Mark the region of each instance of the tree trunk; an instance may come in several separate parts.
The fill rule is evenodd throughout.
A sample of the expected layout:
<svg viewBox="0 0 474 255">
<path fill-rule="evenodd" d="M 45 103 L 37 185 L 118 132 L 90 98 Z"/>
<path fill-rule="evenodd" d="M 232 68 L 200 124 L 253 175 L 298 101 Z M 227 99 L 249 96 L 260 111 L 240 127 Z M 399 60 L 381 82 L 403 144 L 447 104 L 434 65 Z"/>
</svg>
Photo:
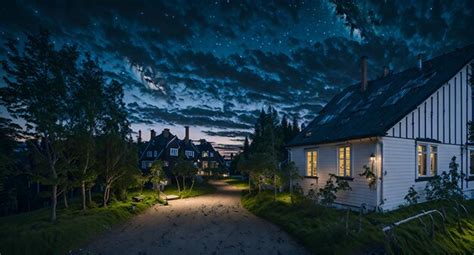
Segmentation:
<svg viewBox="0 0 474 255">
<path fill-rule="evenodd" d="M 90 186 L 88 190 L 88 196 L 89 204 L 92 204 L 92 197 L 91 192 L 92 186 Z"/>
<path fill-rule="evenodd" d="M 184 192 L 186 188 L 185 181 L 185 176 L 182 176 L 182 184 L 183 182 L 182 191 Z"/>
<path fill-rule="evenodd" d="M 104 190 L 103 199 L 103 207 L 107 208 L 107 204 L 109 196 L 109 191 L 110 193 L 109 186 L 110 185 L 106 185 Z"/>
<path fill-rule="evenodd" d="M 277 191 L 276 178 L 276 174 L 274 174 L 273 182 L 274 194 L 274 201 L 276 201 Z"/>
<path fill-rule="evenodd" d="M 248 192 L 250 195 L 251 191 L 251 182 L 250 173 L 248 176 Z"/>
<path fill-rule="evenodd" d="M 179 180 L 177 176 L 175 176 L 176 184 L 177 184 L 178 194 L 182 193 L 181 192 L 180 187 Z"/>
<path fill-rule="evenodd" d="M 64 207 L 67 208 L 68 208 L 68 207 L 67 192 L 65 191 L 64 190 L 63 195 Z"/>
<path fill-rule="evenodd" d="M 52 187 L 51 205 L 51 220 L 52 222 L 56 221 L 57 216 L 56 212 L 57 206 L 57 186 L 55 183 Z"/>
<path fill-rule="evenodd" d="M 84 181 L 83 180 L 81 184 L 81 188 L 82 204 L 82 210 L 86 210 L 87 209 L 86 204 L 86 186 Z"/>
<path fill-rule="evenodd" d="M 195 178 L 193 175 L 192 180 L 192 182 L 189 193 L 191 193 L 193 189 L 193 187 L 195 183 Z"/>
</svg>

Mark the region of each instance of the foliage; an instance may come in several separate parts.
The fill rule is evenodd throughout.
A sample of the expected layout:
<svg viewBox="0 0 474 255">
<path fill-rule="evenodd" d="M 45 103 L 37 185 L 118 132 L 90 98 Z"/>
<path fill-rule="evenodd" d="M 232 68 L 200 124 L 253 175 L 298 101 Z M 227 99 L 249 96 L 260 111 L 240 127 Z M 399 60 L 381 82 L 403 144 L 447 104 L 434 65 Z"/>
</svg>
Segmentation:
<svg viewBox="0 0 474 255">
<path fill-rule="evenodd" d="M 193 180 L 192 184 L 194 184 L 194 178 L 197 173 L 198 169 L 197 168 L 193 163 L 193 162 L 188 160 L 184 157 L 184 153 L 180 153 L 180 154 L 177 160 L 171 169 L 173 175 L 174 175 L 179 194 L 181 195 L 181 191 L 182 192 L 186 190 L 186 178 L 187 178 L 191 177 Z M 179 177 L 181 177 L 181 185 L 180 182 Z M 191 188 L 192 190 L 192 185 Z"/>
<path fill-rule="evenodd" d="M 166 176 L 165 172 L 163 168 L 164 165 L 162 161 L 161 160 L 157 160 L 153 162 L 150 169 L 149 181 L 152 183 L 154 188 L 159 190 L 160 183 L 166 180 Z"/>
<path fill-rule="evenodd" d="M 429 180 L 425 187 L 426 195 L 427 200 L 445 200 L 450 199 L 459 200 L 464 198 L 462 189 L 459 184 L 464 177 L 464 173 L 458 172 L 458 166 L 459 166 L 456 162 L 456 157 L 453 157 L 450 163 L 449 168 L 450 169 L 448 173 L 444 171 L 439 175 L 435 176 Z"/>
<path fill-rule="evenodd" d="M 58 209 L 58 218 L 56 224 L 51 224 L 49 220 L 47 208 L 22 214 L 9 216 L 0 218 L 0 249 L 3 254 L 66 254 L 72 249 L 78 248 L 93 237 L 105 232 L 117 225 L 124 222 L 134 216 L 155 204 L 157 199 L 156 193 L 149 191 L 142 193 L 145 197 L 142 202 L 133 202 L 129 200 L 122 202 L 114 202 L 110 204 L 108 208 L 99 207 L 90 209 L 82 212 L 80 203 L 72 203 L 69 209 Z"/>
<path fill-rule="evenodd" d="M 242 197 L 242 204 L 249 211 L 279 226 L 305 245 L 312 254 L 463 254 L 470 253 L 474 248 L 474 215 L 470 214 L 466 215 L 459 221 L 455 209 L 455 204 L 447 201 L 424 203 L 406 207 L 386 213 L 369 213 L 359 218 L 359 212 L 348 212 L 348 223 L 349 231 L 347 235 L 345 230 L 347 212 L 345 211 L 312 203 L 297 203 L 291 204 L 289 193 L 279 193 L 276 202 L 272 201 L 273 194 L 266 192 L 258 194 L 250 194 Z M 445 207 L 446 215 L 446 231 L 443 231 L 443 225 L 440 217 L 435 217 L 435 235 L 433 240 L 427 232 L 427 222 L 431 222 L 426 218 L 425 225 L 420 221 L 415 221 L 411 224 L 405 224 L 398 227 L 394 233 L 395 241 L 389 245 L 385 244 L 386 237 L 380 229 L 402 219 L 412 216 L 421 212 Z M 474 201 L 465 201 L 464 204 L 469 212 L 474 211 Z M 359 219 L 361 219 L 362 227 L 359 232 Z"/>
<path fill-rule="evenodd" d="M 22 46 L 16 39 L 8 39 L 6 45 L 7 58 L 2 62 L 6 86 L 0 89 L 0 103 L 5 106 L 12 117 L 25 121 L 25 130 L 14 130 L 15 135 L 25 133 L 27 155 L 13 155 L 16 160 L 21 157 L 23 164 L 18 164 L 17 176 L 24 175 L 20 178 L 22 183 L 21 188 L 30 194 L 30 182 L 37 182 L 37 194 L 46 194 L 50 198 L 52 222 L 56 219 L 57 198 L 62 194 L 66 206 L 67 200 L 65 194 L 70 190 L 81 187 L 82 209 L 86 209 L 86 189 L 90 190 L 100 179 L 105 187 L 106 202 L 113 188 L 118 183 L 116 193 L 123 194 L 125 187 L 133 184 L 132 172 L 128 172 L 111 181 L 105 173 L 111 171 L 100 167 L 107 165 L 117 169 L 136 163 L 134 153 L 127 149 L 126 159 L 118 160 L 116 156 L 109 153 L 107 146 L 98 146 L 98 141 L 104 142 L 104 137 L 115 137 L 123 143 L 130 131 L 124 102 L 122 85 L 114 80 L 107 83 L 98 60 L 93 60 L 89 54 L 81 55 L 75 46 L 54 44 L 47 31 L 41 30 L 38 34 L 26 34 L 26 41 Z M 51 190 L 40 193 L 44 186 Z M 30 200 L 28 196 L 27 201 L 29 208 Z M 89 202 L 93 201 L 89 194 Z M 96 158 L 103 160 L 98 163 Z M 10 191 L 15 191 L 12 186 Z"/>
<path fill-rule="evenodd" d="M 414 189 L 414 185 L 412 185 L 409 189 L 407 194 L 404 198 L 407 202 L 409 205 L 413 205 L 418 203 L 418 199 L 421 197 L 417 194 L 419 193 Z"/>
<path fill-rule="evenodd" d="M 205 181 L 203 182 L 196 182 L 193 189 L 192 190 L 188 190 L 185 192 L 178 191 L 177 186 L 175 183 L 167 184 L 169 185 L 165 186 L 164 193 L 168 195 L 176 195 L 181 197 L 182 198 L 187 198 L 199 196 L 209 194 L 215 192 L 215 186 L 211 185 Z M 188 186 L 190 181 L 188 180 L 187 179 Z"/>
<path fill-rule="evenodd" d="M 364 171 L 363 172 L 359 174 L 359 176 L 363 176 L 368 180 L 368 184 L 370 189 L 374 189 L 376 188 L 377 180 L 376 176 L 372 168 L 366 165 L 363 166 Z"/>
<path fill-rule="evenodd" d="M 340 191 L 352 190 L 348 182 L 345 178 L 337 176 L 333 174 L 329 174 L 329 178 L 326 182 L 325 186 L 324 187 L 319 189 L 318 196 L 320 198 L 320 202 L 325 205 L 329 205 L 333 203 L 337 197 L 336 198 L 336 193 Z"/>
</svg>

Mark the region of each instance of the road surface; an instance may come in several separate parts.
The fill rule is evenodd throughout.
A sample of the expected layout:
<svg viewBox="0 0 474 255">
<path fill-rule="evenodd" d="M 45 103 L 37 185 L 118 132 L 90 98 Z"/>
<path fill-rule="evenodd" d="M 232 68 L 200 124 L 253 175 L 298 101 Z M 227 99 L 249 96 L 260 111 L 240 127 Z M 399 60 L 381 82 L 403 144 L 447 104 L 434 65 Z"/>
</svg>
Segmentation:
<svg viewBox="0 0 474 255">
<path fill-rule="evenodd" d="M 169 206 L 156 205 L 122 225 L 97 238 L 79 252 L 81 254 L 159 254 L 163 255 L 184 254 L 278 254 L 306 254 L 307 252 L 287 234 L 274 225 L 253 215 L 241 206 L 240 199 L 240 190 L 221 181 L 210 181 L 217 189 L 215 193 L 192 198 L 169 201 Z"/>
</svg>

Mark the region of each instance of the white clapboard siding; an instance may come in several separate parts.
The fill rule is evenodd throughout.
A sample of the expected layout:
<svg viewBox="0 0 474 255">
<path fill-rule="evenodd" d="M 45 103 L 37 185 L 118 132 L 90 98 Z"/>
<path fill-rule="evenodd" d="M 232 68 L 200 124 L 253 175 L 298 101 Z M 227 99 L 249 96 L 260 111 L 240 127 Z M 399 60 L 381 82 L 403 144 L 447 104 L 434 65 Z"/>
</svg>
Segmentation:
<svg viewBox="0 0 474 255">
<path fill-rule="evenodd" d="M 337 175 L 337 152 L 340 144 L 350 144 L 352 153 L 352 175 L 353 179 L 348 182 L 353 190 L 338 193 L 336 201 L 339 204 L 357 207 L 364 203 L 370 208 L 374 208 L 377 204 L 377 193 L 375 189 L 369 189 L 367 178 L 358 175 L 363 171 L 363 165 L 370 165 L 370 155 L 376 152 L 376 140 L 368 140 L 359 140 L 349 141 L 342 143 L 320 145 L 318 146 L 304 146 L 291 148 L 291 154 L 292 160 L 298 168 L 300 176 L 306 176 L 306 151 L 310 149 L 316 149 L 318 152 L 318 178 L 304 178 L 299 182 L 305 192 L 311 189 L 316 190 L 323 187 L 328 179 L 330 173 Z M 377 164 L 373 167 L 377 168 Z"/>
<path fill-rule="evenodd" d="M 391 128 L 387 132 L 387 136 L 413 139 L 419 138 L 434 139 L 443 143 L 461 145 L 467 143 L 467 122 L 472 120 L 472 106 L 471 88 L 468 84 L 469 75 L 468 77 L 469 65 L 466 65 L 451 79 L 422 103 L 414 110 L 405 116 Z"/>
<path fill-rule="evenodd" d="M 402 139 L 390 137 L 385 137 L 382 139 L 383 145 L 383 170 L 384 174 L 383 179 L 383 197 L 384 203 L 382 207 L 385 210 L 393 210 L 406 203 L 404 198 L 411 186 L 414 186 L 423 201 L 424 197 L 424 191 L 427 181 L 416 181 L 417 165 L 417 154 L 416 149 L 417 141 L 410 139 Z M 449 165 L 453 156 L 457 158 L 456 162 L 460 164 L 461 151 L 459 146 L 446 144 L 435 144 L 438 148 L 438 173 L 445 171 L 449 171 Z"/>
</svg>

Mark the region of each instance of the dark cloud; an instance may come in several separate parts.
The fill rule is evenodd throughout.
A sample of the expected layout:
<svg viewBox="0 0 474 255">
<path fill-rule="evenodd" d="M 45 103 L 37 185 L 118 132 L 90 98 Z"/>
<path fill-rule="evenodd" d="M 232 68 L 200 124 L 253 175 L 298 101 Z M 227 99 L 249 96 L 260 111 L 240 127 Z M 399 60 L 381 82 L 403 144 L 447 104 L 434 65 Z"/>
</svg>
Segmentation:
<svg viewBox="0 0 474 255">
<path fill-rule="evenodd" d="M 245 131 L 214 131 L 208 130 L 202 132 L 210 136 L 216 136 L 231 137 L 235 138 L 236 137 L 243 137 L 251 135 L 251 132 Z"/>
<path fill-rule="evenodd" d="M 369 56 L 369 77 L 374 78 L 380 77 L 384 65 L 388 65 L 395 72 L 414 65 L 417 53 L 423 52 L 428 57 L 471 43 L 474 37 L 473 23 L 474 1 L 406 0 L 396 1 L 383 1 L 369 0 L 364 4 L 354 1 L 214 1 L 210 2 L 192 1 L 139 1 L 132 4 L 125 1 L 69 1 L 49 2 L 7 1 L 0 6 L 0 38 L 11 36 L 21 39 L 23 32 L 34 32 L 40 27 L 48 28 L 57 43 L 77 43 L 81 50 L 91 52 L 102 60 L 107 76 L 122 82 L 126 87 L 128 105 L 133 123 L 201 126 L 213 131 L 204 131 L 207 135 L 240 138 L 250 130 L 262 107 L 273 105 L 283 114 L 290 117 L 296 116 L 307 122 L 337 93 L 347 86 L 358 82 L 360 56 Z M 335 5 L 340 18 L 334 11 Z"/>
</svg>

